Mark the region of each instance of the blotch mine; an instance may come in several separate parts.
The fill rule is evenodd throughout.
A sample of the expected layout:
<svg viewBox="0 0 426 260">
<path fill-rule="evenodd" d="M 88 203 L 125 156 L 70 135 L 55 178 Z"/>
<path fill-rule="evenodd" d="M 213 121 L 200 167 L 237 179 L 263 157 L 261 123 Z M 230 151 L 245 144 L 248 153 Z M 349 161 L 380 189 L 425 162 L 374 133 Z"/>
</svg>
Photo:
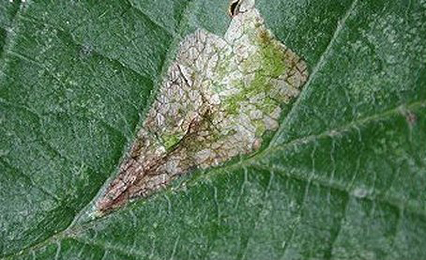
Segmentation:
<svg viewBox="0 0 426 260">
<path fill-rule="evenodd" d="M 220 37 L 203 30 L 198 30 L 184 39 L 180 46 L 175 60 L 171 63 L 155 100 L 128 156 L 121 165 L 119 174 L 112 182 L 96 205 L 100 212 L 105 212 L 120 206 L 133 199 L 146 196 L 170 182 L 173 178 L 196 168 L 206 168 L 221 164 L 238 155 L 249 154 L 260 148 L 262 143 L 262 138 L 267 131 L 275 131 L 279 126 L 279 120 L 283 106 L 290 106 L 299 93 L 308 76 L 307 67 L 304 61 L 274 37 L 271 31 L 266 28 L 264 21 L 254 6 L 254 0 L 238 1 L 238 8 L 224 37 Z"/>
</svg>

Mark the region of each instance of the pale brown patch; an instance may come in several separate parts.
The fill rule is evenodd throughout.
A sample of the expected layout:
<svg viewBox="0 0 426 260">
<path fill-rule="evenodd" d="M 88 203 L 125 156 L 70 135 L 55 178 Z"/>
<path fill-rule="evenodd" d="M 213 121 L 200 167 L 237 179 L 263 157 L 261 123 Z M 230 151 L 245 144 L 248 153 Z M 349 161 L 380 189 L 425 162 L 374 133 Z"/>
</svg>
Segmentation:
<svg viewBox="0 0 426 260">
<path fill-rule="evenodd" d="M 97 203 L 97 207 L 100 212 L 106 212 L 122 205 L 132 199 L 147 196 L 166 185 L 175 177 L 196 168 L 206 168 L 218 165 L 238 155 L 249 154 L 261 148 L 263 133 L 278 129 L 282 104 L 288 104 L 297 97 L 308 76 L 307 67 L 304 61 L 275 38 L 271 32 L 267 30 L 259 13 L 254 7 L 254 0 L 237 1 L 239 13 L 232 11 L 234 17 L 224 38 L 199 30 L 185 38 L 181 44 L 175 61 L 171 63 L 158 94 L 136 139 L 127 157 L 120 166 L 120 172 Z"/>
</svg>

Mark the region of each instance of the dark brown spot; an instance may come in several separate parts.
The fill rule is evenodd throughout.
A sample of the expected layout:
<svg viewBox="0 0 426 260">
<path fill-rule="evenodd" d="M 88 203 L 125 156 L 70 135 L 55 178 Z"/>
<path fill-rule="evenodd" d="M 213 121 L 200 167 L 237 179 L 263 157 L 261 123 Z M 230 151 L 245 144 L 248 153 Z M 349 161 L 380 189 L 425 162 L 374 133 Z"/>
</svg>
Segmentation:
<svg viewBox="0 0 426 260">
<path fill-rule="evenodd" d="M 230 3 L 229 10 L 229 15 L 232 17 L 236 16 L 237 14 L 238 16 L 240 6 L 242 1 L 243 0 L 234 0 Z"/>
<path fill-rule="evenodd" d="M 416 123 L 417 119 L 416 113 L 415 115 L 413 112 L 409 111 L 407 111 L 405 115 L 406 119 L 410 126 L 412 126 Z"/>
</svg>

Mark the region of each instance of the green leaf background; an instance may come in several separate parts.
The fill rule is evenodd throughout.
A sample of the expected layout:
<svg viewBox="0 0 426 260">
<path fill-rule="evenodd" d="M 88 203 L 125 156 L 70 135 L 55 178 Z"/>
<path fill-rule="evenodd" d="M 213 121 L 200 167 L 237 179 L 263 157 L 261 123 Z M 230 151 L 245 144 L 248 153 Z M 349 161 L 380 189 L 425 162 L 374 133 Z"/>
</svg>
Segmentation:
<svg viewBox="0 0 426 260">
<path fill-rule="evenodd" d="M 116 172 L 121 159 L 130 145 L 156 91 L 157 86 L 182 37 L 198 27 L 222 35 L 231 21 L 227 14 L 228 0 L 115 0 L 103 1 L 33 0 L 22 3 L 0 0 L 0 258 L 9 259 L 426 259 L 426 0 L 258 0 L 257 5 L 267 24 L 280 40 L 306 59 L 311 76 L 301 95 L 266 148 L 253 156 L 238 159 L 224 166 L 194 173 L 174 183 L 172 187 L 146 200 L 138 201 L 103 218 L 91 219 L 89 215 L 95 199 Z"/>
</svg>

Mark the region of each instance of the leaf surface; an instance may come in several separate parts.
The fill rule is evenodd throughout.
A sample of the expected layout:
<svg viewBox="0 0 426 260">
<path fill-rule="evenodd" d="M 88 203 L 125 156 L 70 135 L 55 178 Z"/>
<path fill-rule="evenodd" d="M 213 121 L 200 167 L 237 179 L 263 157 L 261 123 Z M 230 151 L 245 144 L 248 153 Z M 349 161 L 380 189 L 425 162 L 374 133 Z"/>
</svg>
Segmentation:
<svg viewBox="0 0 426 260">
<path fill-rule="evenodd" d="M 173 187 L 147 200 L 137 202 L 106 217 L 92 220 L 86 217 L 91 210 L 91 203 L 112 177 L 143 119 L 166 67 L 182 37 L 194 29 L 202 28 L 216 34 L 223 34 L 229 24 L 227 13 L 228 1 L 166 1 L 154 5 L 151 1 L 30 1 L 23 4 L 0 2 L 0 156 L 0 255 L 8 259 L 142 259 L 230 259 L 423 259 L 426 255 L 426 165 L 426 5 L 424 1 L 314 1 L 258 0 L 257 6 L 269 27 L 281 41 L 307 60 L 311 76 L 299 98 L 282 122 L 267 148 L 249 158 L 245 157 L 218 168 L 197 172 L 176 182 Z"/>
</svg>

